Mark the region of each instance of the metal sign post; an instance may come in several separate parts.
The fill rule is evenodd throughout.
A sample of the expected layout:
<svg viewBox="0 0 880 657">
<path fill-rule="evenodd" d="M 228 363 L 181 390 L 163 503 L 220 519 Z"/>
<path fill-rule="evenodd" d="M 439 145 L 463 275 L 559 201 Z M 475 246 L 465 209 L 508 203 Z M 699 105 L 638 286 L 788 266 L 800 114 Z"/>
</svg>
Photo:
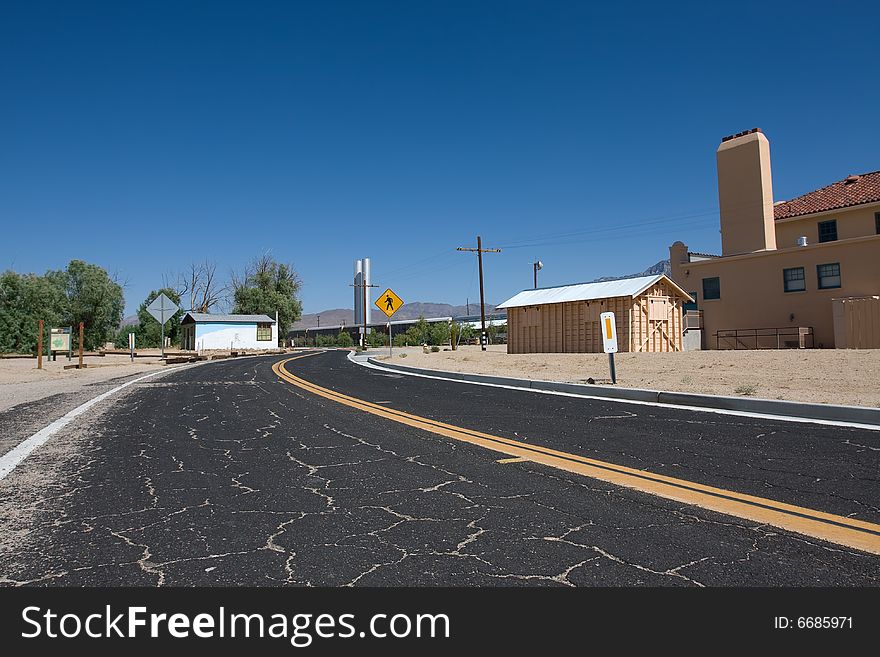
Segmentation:
<svg viewBox="0 0 880 657">
<path fill-rule="evenodd" d="M 374 303 L 389 319 L 404 305 L 403 300 L 392 290 L 389 287 L 385 292 L 380 295 Z"/>
<path fill-rule="evenodd" d="M 604 350 L 609 356 L 609 365 L 612 384 L 616 384 L 616 373 L 614 355 L 618 350 L 618 342 L 617 338 L 615 316 L 613 312 L 604 312 L 600 314 L 600 323 L 602 330 L 603 344 Z"/>
<path fill-rule="evenodd" d="M 389 356 L 392 356 L 393 344 L 393 340 L 391 324 L 390 318 L 404 305 L 404 301 L 392 290 L 389 287 L 385 292 L 380 295 L 374 303 L 389 319 L 388 325 L 389 345 Z"/>
<path fill-rule="evenodd" d="M 394 338 L 391 334 L 391 316 L 403 307 L 403 299 L 396 295 L 390 287 L 382 293 L 376 301 L 376 307 L 384 313 L 388 318 L 388 355 L 393 357 L 394 342 Z"/>
<path fill-rule="evenodd" d="M 161 358 L 165 358 L 164 326 L 166 322 L 174 316 L 180 309 L 177 305 L 172 302 L 164 293 L 160 293 L 146 309 L 160 324 L 161 328 Z"/>
</svg>

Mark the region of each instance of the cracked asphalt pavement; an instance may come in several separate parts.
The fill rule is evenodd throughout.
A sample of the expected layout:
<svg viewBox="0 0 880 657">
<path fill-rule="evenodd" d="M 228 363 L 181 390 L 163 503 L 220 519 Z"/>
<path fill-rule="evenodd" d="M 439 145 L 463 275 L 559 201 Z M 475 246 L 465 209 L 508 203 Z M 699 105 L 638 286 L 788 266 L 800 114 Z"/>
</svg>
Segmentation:
<svg viewBox="0 0 880 657">
<path fill-rule="evenodd" d="M 880 580 L 880 557 L 526 461 L 499 463 L 499 453 L 377 417 L 310 393 L 281 380 L 271 369 L 275 356 L 229 360 L 176 370 L 132 386 L 68 425 L 0 482 L 0 583 L 7 585 L 125 585 L 148 586 L 273 585 L 345 586 L 432 585 L 658 586 L 803 585 L 876 586 Z M 880 432 L 590 400 L 416 378 L 368 369 L 350 362 L 344 352 L 327 352 L 290 363 L 289 371 L 318 385 L 391 408 L 504 437 L 874 523 L 880 522 Z"/>
</svg>

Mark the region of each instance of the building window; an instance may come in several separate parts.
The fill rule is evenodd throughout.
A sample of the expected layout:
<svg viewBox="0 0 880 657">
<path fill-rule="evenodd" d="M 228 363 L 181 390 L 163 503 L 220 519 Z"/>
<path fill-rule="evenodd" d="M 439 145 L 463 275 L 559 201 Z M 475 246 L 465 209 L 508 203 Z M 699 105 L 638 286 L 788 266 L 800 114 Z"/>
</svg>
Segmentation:
<svg viewBox="0 0 880 657">
<path fill-rule="evenodd" d="M 875 214 L 875 224 L 876 234 L 880 234 L 880 212 L 876 213 Z"/>
<path fill-rule="evenodd" d="M 839 263 L 817 265 L 818 285 L 819 289 L 832 289 L 841 287 L 841 275 Z"/>
<path fill-rule="evenodd" d="M 784 291 L 787 292 L 803 291 L 806 289 L 805 280 L 805 271 L 803 267 L 796 267 L 794 268 L 787 268 L 783 270 L 784 280 Z"/>
<path fill-rule="evenodd" d="M 711 278 L 705 278 L 702 280 L 703 292 L 703 300 L 707 300 L 720 299 L 720 277 L 713 277 Z"/>
<path fill-rule="evenodd" d="M 257 341 L 272 341 L 272 323 L 257 323 L 256 336 Z"/>
<path fill-rule="evenodd" d="M 818 241 L 821 243 L 835 241 L 838 239 L 837 232 L 837 224 L 836 220 L 830 220 L 826 221 L 818 222 Z"/>
</svg>

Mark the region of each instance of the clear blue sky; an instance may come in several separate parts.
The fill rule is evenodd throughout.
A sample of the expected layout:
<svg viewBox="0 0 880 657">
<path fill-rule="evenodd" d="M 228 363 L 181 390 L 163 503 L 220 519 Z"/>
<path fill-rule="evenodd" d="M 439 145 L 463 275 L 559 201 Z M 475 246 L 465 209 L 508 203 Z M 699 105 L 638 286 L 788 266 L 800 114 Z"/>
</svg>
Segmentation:
<svg viewBox="0 0 880 657">
<path fill-rule="evenodd" d="M 503 246 L 503 253 L 486 257 L 487 300 L 498 302 L 531 284 L 531 260 L 543 259 L 542 286 L 638 271 L 668 255 L 667 245 L 680 238 L 695 250 L 719 250 L 714 152 L 722 136 L 760 125 L 771 140 L 775 198 L 787 199 L 857 172 L 880 169 L 880 86 L 876 3 L 623 3 L 482 1 L 357 2 L 30 2 L 0 3 L 0 269 L 43 272 L 76 257 L 98 263 L 125 278 L 128 313 L 171 271 L 207 257 L 225 274 L 265 250 L 295 265 L 302 279 L 305 311 L 351 306 L 352 260 L 370 255 L 377 283 L 391 286 L 407 301 L 462 302 L 478 298 L 475 258 L 453 250 L 482 234 L 485 246 Z"/>
</svg>

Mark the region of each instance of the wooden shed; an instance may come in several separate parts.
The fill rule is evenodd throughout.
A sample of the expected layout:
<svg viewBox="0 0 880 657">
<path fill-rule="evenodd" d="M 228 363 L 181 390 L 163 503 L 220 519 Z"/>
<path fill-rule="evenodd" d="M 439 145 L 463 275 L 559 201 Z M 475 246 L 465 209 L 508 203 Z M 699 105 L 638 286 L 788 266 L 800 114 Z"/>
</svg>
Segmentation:
<svg viewBox="0 0 880 657">
<path fill-rule="evenodd" d="M 625 352 L 639 352 L 682 351 L 683 303 L 694 300 L 665 275 L 654 275 L 604 282 L 579 284 L 523 291 L 497 307 L 508 309 L 508 353 L 600 353 L 604 351 L 599 321 L 600 312 L 611 311 L 615 313 L 619 350 Z"/>
</svg>

